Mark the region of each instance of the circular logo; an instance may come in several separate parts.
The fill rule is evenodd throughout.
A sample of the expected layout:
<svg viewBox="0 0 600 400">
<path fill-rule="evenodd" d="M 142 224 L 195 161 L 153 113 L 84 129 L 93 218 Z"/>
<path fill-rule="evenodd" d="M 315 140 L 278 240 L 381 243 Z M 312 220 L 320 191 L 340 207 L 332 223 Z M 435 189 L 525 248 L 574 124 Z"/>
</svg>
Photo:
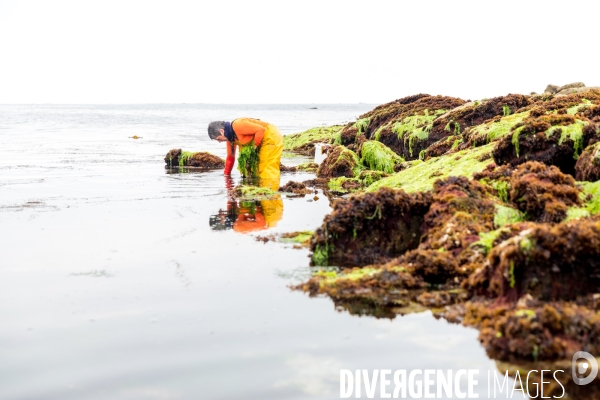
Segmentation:
<svg viewBox="0 0 600 400">
<path fill-rule="evenodd" d="M 589 353 L 583 351 L 579 351 L 574 354 L 572 360 L 572 377 L 575 384 L 580 385 L 586 385 L 594 380 L 598 373 L 598 364 L 595 358 Z M 589 375 L 586 377 L 581 377 L 578 375 L 584 375 L 588 373 L 589 370 Z"/>
</svg>

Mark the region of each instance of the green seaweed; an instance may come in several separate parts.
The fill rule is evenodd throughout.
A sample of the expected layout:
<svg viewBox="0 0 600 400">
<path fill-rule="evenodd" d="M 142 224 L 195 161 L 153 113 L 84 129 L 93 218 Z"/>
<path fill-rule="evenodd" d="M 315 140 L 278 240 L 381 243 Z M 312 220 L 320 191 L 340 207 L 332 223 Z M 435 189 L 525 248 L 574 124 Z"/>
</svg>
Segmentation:
<svg viewBox="0 0 600 400">
<path fill-rule="evenodd" d="M 577 219 L 581 218 L 585 218 L 590 216 L 590 212 L 585 208 L 577 207 L 570 207 L 567 211 L 567 216 L 564 221 L 568 221 Z"/>
<path fill-rule="evenodd" d="M 494 215 L 494 225 L 499 228 L 500 228 L 507 224 L 513 223 L 520 222 L 525 220 L 525 215 L 520 211 L 511 207 L 499 204 L 495 204 L 496 211 Z"/>
<path fill-rule="evenodd" d="M 312 255 L 312 260 L 314 265 L 317 266 L 326 266 L 329 258 L 328 246 L 323 246 L 317 245 Z"/>
<path fill-rule="evenodd" d="M 337 177 L 329 180 L 328 185 L 329 190 L 339 193 L 346 193 L 349 191 L 346 189 L 342 186 L 346 181 L 351 180 L 355 180 L 356 178 Z"/>
<path fill-rule="evenodd" d="M 583 194 L 588 195 L 592 198 L 586 201 L 586 209 L 590 212 L 591 216 L 600 213 L 600 180 L 595 182 L 586 182 L 582 183 Z"/>
<path fill-rule="evenodd" d="M 355 176 L 359 175 L 364 168 L 360 162 L 358 155 L 353 151 L 349 149 L 344 146 L 340 146 L 343 148 L 340 153 L 337 160 L 334 162 L 337 163 L 343 160 L 347 160 L 350 164 L 355 166 L 351 169 L 354 175 Z"/>
<path fill-rule="evenodd" d="M 376 141 L 368 141 L 363 143 L 361 149 L 361 155 L 360 162 L 367 168 L 371 170 L 382 171 L 388 173 L 393 173 L 395 165 L 404 161 L 404 159 L 398 155 L 385 145 L 383 143 Z"/>
<path fill-rule="evenodd" d="M 178 158 L 178 162 L 180 167 L 182 167 L 186 165 L 188 160 L 192 158 L 196 153 L 197 152 L 182 151 Z"/>
<path fill-rule="evenodd" d="M 587 121 L 575 120 L 577 121 L 573 124 L 562 126 L 556 126 L 551 128 L 546 132 L 546 136 L 549 137 L 560 130 L 561 135 L 559 141 L 559 145 L 563 143 L 565 140 L 569 139 L 574 142 L 574 158 L 578 159 L 580 152 L 583 148 L 583 129 L 588 123 Z"/>
<path fill-rule="evenodd" d="M 361 172 L 358 176 L 351 178 L 345 177 L 341 177 L 333 178 L 329 180 L 328 185 L 329 190 L 339 193 L 347 193 L 351 191 L 359 190 L 363 187 L 367 187 L 385 177 L 387 175 L 381 171 L 375 171 L 367 170 Z M 343 184 L 347 182 L 356 182 L 359 186 L 359 188 L 349 190 L 343 187 Z"/>
<path fill-rule="evenodd" d="M 301 243 L 299 244 L 305 243 L 310 240 L 314 233 L 313 231 L 301 231 L 299 232 L 295 232 L 295 235 L 290 237 L 282 237 L 281 236 L 280 241 L 286 243 Z"/>
<path fill-rule="evenodd" d="M 378 171 L 367 170 L 367 171 L 360 172 L 362 173 L 356 178 L 362 182 L 363 186 L 367 187 L 376 182 L 387 176 L 386 172 Z"/>
<path fill-rule="evenodd" d="M 240 150 L 238 158 L 238 169 L 242 175 L 248 178 L 254 178 L 258 177 L 259 157 L 259 151 L 260 147 L 256 147 L 252 140 L 248 145 L 240 146 Z"/>
<path fill-rule="evenodd" d="M 265 187 L 260 187 L 248 185 L 240 185 L 235 188 L 236 194 L 238 199 L 245 201 L 252 200 L 260 200 L 272 198 L 280 194 L 279 193 L 269 188 Z"/>
<path fill-rule="evenodd" d="M 471 178 L 474 173 L 483 171 L 493 160 L 490 156 L 494 146 L 493 143 L 473 149 L 466 149 L 452 154 L 448 154 L 437 157 L 431 157 L 425 161 L 417 160 L 406 163 L 409 167 L 391 176 L 382 179 L 369 186 L 366 190 L 371 193 L 382 187 L 401 188 L 407 192 L 426 191 L 432 189 L 434 182 L 439 179 L 443 179 L 451 176 L 464 176 Z"/>
<path fill-rule="evenodd" d="M 519 136 L 524 127 L 525 126 L 520 126 L 514 130 L 511 141 L 515 149 L 515 153 L 518 159 L 519 156 L 520 158 L 519 151 Z"/>
<path fill-rule="evenodd" d="M 356 134 L 360 134 L 366 132 L 370 122 L 370 118 L 364 118 L 356 121 L 353 126 L 358 129 L 358 133 Z"/>
<path fill-rule="evenodd" d="M 299 171 L 314 172 L 318 169 L 318 165 L 313 162 L 305 162 L 307 163 L 303 163 L 296 166 L 296 169 Z"/>
<path fill-rule="evenodd" d="M 533 240 L 528 237 L 523 237 L 519 242 L 519 246 L 522 252 L 527 253 L 529 253 L 535 246 L 535 244 Z"/>
<path fill-rule="evenodd" d="M 401 121 L 396 122 L 392 127 L 392 132 L 396 133 L 399 139 L 403 139 L 406 147 L 408 141 L 409 152 L 412 157 L 413 154 L 413 147 L 417 141 L 417 140 L 422 141 L 427 139 L 433 127 L 433 121 L 438 116 L 445 113 L 447 110 L 437 110 L 431 115 L 426 108 L 423 115 L 414 115 L 406 117 Z"/>
<path fill-rule="evenodd" d="M 596 215 L 600 213 L 600 180 L 595 182 L 579 182 L 582 190 L 581 197 L 585 204 L 581 207 L 570 207 L 567 211 L 567 216 L 566 221 Z"/>
<path fill-rule="evenodd" d="M 582 99 L 582 102 L 567 109 L 567 114 L 572 115 L 574 115 L 578 113 L 580 108 L 592 105 L 592 103 L 591 101 L 586 99 Z"/>
<path fill-rule="evenodd" d="M 510 264 L 509 275 L 510 288 L 514 288 L 516 283 L 515 275 L 514 274 L 514 269 L 515 267 L 514 262 L 515 261 L 511 260 L 509 266 Z"/>
<path fill-rule="evenodd" d="M 309 129 L 305 131 L 283 136 L 284 151 L 294 151 L 306 144 L 313 143 L 331 143 L 336 139 L 343 128 L 343 126 L 337 125 L 333 125 L 333 126 L 317 127 Z"/>
<path fill-rule="evenodd" d="M 485 142 L 488 143 L 495 141 L 507 135 L 516 124 L 520 123 L 529 116 L 530 112 L 528 111 L 502 117 L 497 121 L 485 123 L 471 128 L 471 132 L 475 135 L 485 137 Z"/>
<path fill-rule="evenodd" d="M 445 125 L 444 130 L 449 132 L 452 131 L 454 135 L 460 135 L 461 131 L 460 125 L 457 121 L 451 120 Z"/>
<path fill-rule="evenodd" d="M 389 124 L 385 124 L 385 125 L 380 126 L 375 132 L 373 136 L 373 140 L 379 141 L 381 133 L 381 132 L 389 126 Z"/>
<path fill-rule="evenodd" d="M 515 312 L 515 316 L 518 317 L 525 317 L 529 319 L 533 319 L 536 315 L 535 311 L 528 309 L 520 309 Z M 514 283 L 513 285 L 510 287 L 514 287 Z"/>
<path fill-rule="evenodd" d="M 350 270 L 338 271 L 325 270 L 327 271 L 319 270 L 315 271 L 311 276 L 319 278 L 319 283 L 320 287 L 335 287 L 338 282 L 343 281 L 350 281 L 355 282 L 360 280 L 377 278 L 384 270 L 380 268 L 368 267 L 361 268 L 354 268 Z M 385 270 L 398 273 L 402 272 L 406 272 L 406 268 L 399 266 L 394 266 L 386 268 Z"/>
<path fill-rule="evenodd" d="M 502 108 L 503 116 L 505 117 L 511 115 L 511 110 L 509 106 L 507 105 L 503 105 Z"/>
<path fill-rule="evenodd" d="M 502 233 L 506 231 L 505 227 L 488 232 L 480 232 L 479 234 L 480 240 L 475 242 L 470 245 L 473 247 L 479 247 L 483 248 L 485 254 L 487 255 L 491 250 L 495 241 Z"/>
<path fill-rule="evenodd" d="M 494 181 L 490 183 L 492 187 L 497 190 L 499 198 L 504 202 L 508 202 L 508 196 L 510 188 L 510 186 L 509 182 L 505 181 Z"/>
</svg>

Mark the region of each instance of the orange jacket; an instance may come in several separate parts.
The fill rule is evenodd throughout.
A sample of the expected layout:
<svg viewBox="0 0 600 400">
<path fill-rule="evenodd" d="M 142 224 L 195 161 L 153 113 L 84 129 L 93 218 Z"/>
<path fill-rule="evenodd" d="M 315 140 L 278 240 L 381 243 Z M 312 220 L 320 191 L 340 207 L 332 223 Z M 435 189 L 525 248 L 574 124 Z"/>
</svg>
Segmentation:
<svg viewBox="0 0 600 400">
<path fill-rule="evenodd" d="M 263 230 L 268 228 L 269 226 L 264 216 L 259 207 L 257 207 L 254 214 L 250 214 L 247 209 L 242 207 L 239 211 L 240 213 L 237 218 L 233 225 L 233 231 L 240 233 L 246 233 Z"/>
<path fill-rule="evenodd" d="M 256 146 L 260 145 L 263 139 L 266 128 L 269 124 L 266 122 L 255 119 L 247 118 L 240 118 L 232 121 L 232 127 L 237 137 L 237 141 L 233 144 L 229 142 L 226 143 L 227 153 L 225 172 L 226 176 L 230 174 L 235 161 L 235 146 L 244 145 L 248 144 L 253 139 Z"/>
</svg>

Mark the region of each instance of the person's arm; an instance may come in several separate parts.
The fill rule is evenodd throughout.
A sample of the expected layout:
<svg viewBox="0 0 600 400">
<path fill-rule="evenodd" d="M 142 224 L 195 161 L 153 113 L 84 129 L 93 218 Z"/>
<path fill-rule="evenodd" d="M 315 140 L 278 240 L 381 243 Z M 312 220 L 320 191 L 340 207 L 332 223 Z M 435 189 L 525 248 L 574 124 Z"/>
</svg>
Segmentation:
<svg viewBox="0 0 600 400">
<path fill-rule="evenodd" d="M 243 135 L 254 135 L 254 142 L 257 147 L 260 145 L 263 139 L 266 128 L 247 119 L 240 119 L 235 121 L 235 130 L 236 134 Z"/>
<path fill-rule="evenodd" d="M 227 156 L 224 170 L 224 174 L 226 175 L 230 175 L 233 168 L 233 166 L 235 162 L 235 147 L 234 143 L 226 142 L 227 152 Z"/>
</svg>

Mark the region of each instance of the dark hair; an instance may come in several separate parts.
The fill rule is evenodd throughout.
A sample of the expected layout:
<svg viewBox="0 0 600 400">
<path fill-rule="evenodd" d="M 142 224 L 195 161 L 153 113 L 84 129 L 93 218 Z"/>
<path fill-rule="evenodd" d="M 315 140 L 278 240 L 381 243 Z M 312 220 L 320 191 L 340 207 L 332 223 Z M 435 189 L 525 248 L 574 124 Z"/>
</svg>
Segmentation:
<svg viewBox="0 0 600 400">
<path fill-rule="evenodd" d="M 219 136 L 221 135 L 220 129 L 224 129 L 225 125 L 225 121 L 213 121 L 209 123 L 208 128 L 208 135 L 210 139 L 214 139 Z"/>
</svg>

